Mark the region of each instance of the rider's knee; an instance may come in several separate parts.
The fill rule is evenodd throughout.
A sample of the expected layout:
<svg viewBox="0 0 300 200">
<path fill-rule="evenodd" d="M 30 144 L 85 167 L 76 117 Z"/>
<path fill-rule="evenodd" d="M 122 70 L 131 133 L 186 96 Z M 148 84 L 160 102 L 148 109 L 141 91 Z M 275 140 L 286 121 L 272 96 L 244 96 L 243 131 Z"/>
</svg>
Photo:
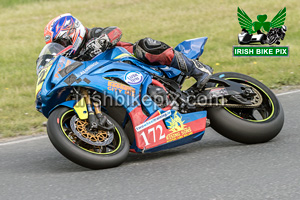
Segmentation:
<svg viewBox="0 0 300 200">
<path fill-rule="evenodd" d="M 174 56 L 174 50 L 168 45 L 160 41 L 158 41 L 148 37 L 140 40 L 135 43 L 134 52 L 135 56 L 139 59 L 146 63 L 153 64 L 170 65 L 171 62 Z"/>
</svg>

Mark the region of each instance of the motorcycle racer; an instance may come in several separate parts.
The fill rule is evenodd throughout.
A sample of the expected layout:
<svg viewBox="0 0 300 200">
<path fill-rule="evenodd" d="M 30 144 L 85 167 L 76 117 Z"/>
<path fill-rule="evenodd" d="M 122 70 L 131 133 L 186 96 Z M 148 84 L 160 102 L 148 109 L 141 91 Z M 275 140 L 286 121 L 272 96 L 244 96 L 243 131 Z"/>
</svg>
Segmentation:
<svg viewBox="0 0 300 200">
<path fill-rule="evenodd" d="M 140 60 L 148 64 L 157 64 L 170 66 L 180 70 L 188 76 L 195 78 L 197 82 L 196 87 L 201 90 L 213 73 L 213 69 L 209 66 L 202 63 L 197 60 L 188 58 L 183 54 L 175 50 L 171 47 L 163 42 L 147 37 L 138 41 L 134 44 L 120 41 L 122 35 L 122 31 L 118 27 L 114 26 L 103 28 L 98 27 L 90 29 L 83 26 L 81 22 L 70 14 L 66 13 L 51 20 L 46 26 L 44 30 L 44 35 L 46 44 L 53 42 L 59 43 L 65 47 L 71 45 L 73 46 L 68 56 L 71 58 L 84 61 L 89 60 L 108 49 L 119 46 L 124 48 L 134 55 Z"/>
</svg>

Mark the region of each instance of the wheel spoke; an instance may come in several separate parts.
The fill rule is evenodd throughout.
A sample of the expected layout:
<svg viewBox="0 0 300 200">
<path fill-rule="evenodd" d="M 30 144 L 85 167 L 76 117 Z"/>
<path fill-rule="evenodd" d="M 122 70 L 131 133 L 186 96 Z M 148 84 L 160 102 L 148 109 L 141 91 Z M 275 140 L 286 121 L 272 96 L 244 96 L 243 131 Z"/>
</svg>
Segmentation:
<svg viewBox="0 0 300 200">
<path fill-rule="evenodd" d="M 113 145 L 110 144 L 105 146 L 104 145 L 105 153 L 108 153 L 115 150 L 115 147 Z"/>
<path fill-rule="evenodd" d="M 241 116 L 246 119 L 256 120 L 256 117 L 254 115 L 254 109 L 244 109 L 244 111 L 242 115 Z"/>
<path fill-rule="evenodd" d="M 269 115 L 269 113 L 266 108 L 263 108 L 266 106 L 263 106 L 257 109 L 258 113 L 259 112 L 263 119 L 267 118 Z"/>
<path fill-rule="evenodd" d="M 117 148 L 111 144 L 110 144 L 105 147 L 107 147 L 113 150 Z"/>
</svg>

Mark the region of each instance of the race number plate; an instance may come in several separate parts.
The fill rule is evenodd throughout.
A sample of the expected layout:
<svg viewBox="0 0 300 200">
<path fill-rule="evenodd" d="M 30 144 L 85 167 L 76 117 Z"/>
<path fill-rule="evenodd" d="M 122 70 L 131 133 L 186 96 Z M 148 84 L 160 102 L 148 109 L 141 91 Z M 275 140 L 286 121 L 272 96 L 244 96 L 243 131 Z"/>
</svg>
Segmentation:
<svg viewBox="0 0 300 200">
<path fill-rule="evenodd" d="M 196 115 L 190 114 L 181 114 L 175 111 L 170 110 L 162 113 L 158 111 L 151 116 L 151 117 L 146 120 L 144 118 L 143 122 L 136 126 L 135 125 L 135 130 L 136 144 L 139 149 L 150 149 L 166 143 L 172 142 L 183 138 L 193 134 L 198 133 L 205 130 L 206 120 L 206 116 L 196 118 Z M 130 114 L 130 116 L 134 116 L 135 121 L 143 118 L 135 116 L 139 116 L 137 115 L 138 109 L 134 109 Z M 134 120 L 132 124 L 135 124 Z"/>
</svg>

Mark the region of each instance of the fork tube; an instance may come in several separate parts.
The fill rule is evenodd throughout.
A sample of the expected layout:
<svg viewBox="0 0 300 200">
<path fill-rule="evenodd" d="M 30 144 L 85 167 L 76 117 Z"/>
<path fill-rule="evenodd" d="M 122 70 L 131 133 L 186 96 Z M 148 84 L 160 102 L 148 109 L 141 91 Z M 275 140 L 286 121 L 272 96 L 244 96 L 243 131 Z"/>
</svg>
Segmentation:
<svg viewBox="0 0 300 200">
<path fill-rule="evenodd" d="M 101 109 L 99 103 L 95 102 L 93 104 L 94 106 L 96 115 L 101 114 Z"/>
<path fill-rule="evenodd" d="M 98 124 L 97 126 L 97 119 L 94 112 L 92 108 L 90 96 L 88 93 L 87 89 L 82 89 L 82 93 L 84 96 L 86 103 L 89 117 L 88 120 L 89 118 L 90 129 L 92 129 L 97 128 Z"/>
</svg>

